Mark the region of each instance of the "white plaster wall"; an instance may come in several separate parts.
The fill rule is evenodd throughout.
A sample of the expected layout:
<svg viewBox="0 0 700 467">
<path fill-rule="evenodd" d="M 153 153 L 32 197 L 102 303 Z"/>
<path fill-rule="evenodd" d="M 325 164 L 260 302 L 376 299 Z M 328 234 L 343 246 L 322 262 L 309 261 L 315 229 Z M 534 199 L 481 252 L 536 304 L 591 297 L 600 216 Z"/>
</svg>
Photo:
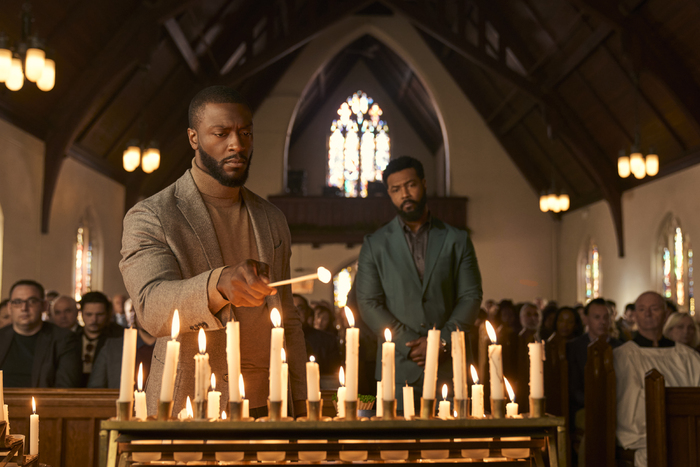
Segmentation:
<svg viewBox="0 0 700 467">
<path fill-rule="evenodd" d="M 601 290 L 603 296 L 616 301 L 619 310 L 627 303 L 634 301 L 638 295 L 647 290 L 661 291 L 661 278 L 657 276 L 656 256 L 658 231 L 669 212 L 679 219 L 683 230 L 697 250 L 700 245 L 700 178 L 700 166 L 696 166 L 673 175 L 650 182 L 642 186 L 624 193 L 622 201 L 625 249 L 625 257 L 619 258 L 612 218 L 606 203 L 602 201 L 585 208 L 566 214 L 563 219 L 561 228 L 560 261 L 561 278 L 559 295 L 562 303 L 572 303 L 580 298 L 578 279 L 578 255 L 588 238 L 593 238 L 598 245 L 601 257 L 601 271 L 602 275 Z"/>
<path fill-rule="evenodd" d="M 256 160 L 248 186 L 262 196 L 283 192 L 287 141 L 293 122 L 296 106 L 304 90 L 324 63 L 329 60 L 350 42 L 365 34 L 371 34 L 389 46 L 407 62 L 424 84 L 438 112 L 443 130 L 445 164 L 448 175 L 445 195 L 469 197 L 468 224 L 471 229 L 483 277 L 485 298 L 508 298 L 524 300 L 539 296 L 555 298 L 556 263 L 555 258 L 556 224 L 552 217 L 539 212 L 537 194 L 532 191 L 479 115 L 441 64 L 407 20 L 399 17 L 350 17 L 331 26 L 306 46 L 255 114 Z M 332 246 L 319 249 L 319 264 L 332 260 Z"/>
</svg>

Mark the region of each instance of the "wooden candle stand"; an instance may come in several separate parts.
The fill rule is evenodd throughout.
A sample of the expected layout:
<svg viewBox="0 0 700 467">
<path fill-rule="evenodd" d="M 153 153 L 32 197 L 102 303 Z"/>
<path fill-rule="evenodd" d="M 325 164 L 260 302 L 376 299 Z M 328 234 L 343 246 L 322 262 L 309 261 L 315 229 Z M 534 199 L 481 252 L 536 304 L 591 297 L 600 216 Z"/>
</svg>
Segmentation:
<svg viewBox="0 0 700 467">
<path fill-rule="evenodd" d="M 38 455 L 24 455 L 24 436 L 17 436 L 7 435 L 7 422 L 0 420 L 0 466 L 6 466 L 10 461 L 19 466 L 28 467 L 39 467 Z"/>
</svg>

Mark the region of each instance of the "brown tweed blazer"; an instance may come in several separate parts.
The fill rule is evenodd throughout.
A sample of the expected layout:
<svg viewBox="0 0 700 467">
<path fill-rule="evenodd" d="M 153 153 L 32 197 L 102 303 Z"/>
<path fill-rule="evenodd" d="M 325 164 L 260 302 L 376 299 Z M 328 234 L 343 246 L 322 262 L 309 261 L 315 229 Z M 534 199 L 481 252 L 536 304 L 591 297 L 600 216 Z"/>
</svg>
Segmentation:
<svg viewBox="0 0 700 467">
<path fill-rule="evenodd" d="M 207 345 L 212 371 L 228 380 L 225 347 L 225 318 L 211 313 L 208 306 L 207 284 L 211 271 L 224 265 L 213 224 L 189 169 L 180 179 L 157 194 L 137 204 L 125 215 L 120 267 L 127 290 L 133 301 L 139 321 L 145 330 L 158 338 L 155 348 L 148 382 L 146 387 L 149 415 L 155 415 L 159 396 L 167 341 L 170 337 L 172 317 L 175 308 L 179 311 L 181 349 L 175 385 L 173 413 L 177 414 L 184 406 L 187 396 L 194 397 L 194 355 L 198 351 L 197 332 L 201 326 L 207 331 Z M 260 261 L 270 265 L 270 281 L 277 281 L 290 278 L 291 237 L 284 215 L 270 203 L 243 187 L 241 194 L 248 210 L 255 235 Z M 268 310 L 276 307 L 282 313 L 290 375 L 291 400 L 306 400 L 305 366 L 306 353 L 301 321 L 292 300 L 291 286 L 278 287 L 278 294 L 266 298 Z M 216 388 L 222 392 L 222 407 L 226 406 L 228 398 L 228 383 L 220 382 Z M 259 349 L 269 355 L 269 348 Z"/>
</svg>

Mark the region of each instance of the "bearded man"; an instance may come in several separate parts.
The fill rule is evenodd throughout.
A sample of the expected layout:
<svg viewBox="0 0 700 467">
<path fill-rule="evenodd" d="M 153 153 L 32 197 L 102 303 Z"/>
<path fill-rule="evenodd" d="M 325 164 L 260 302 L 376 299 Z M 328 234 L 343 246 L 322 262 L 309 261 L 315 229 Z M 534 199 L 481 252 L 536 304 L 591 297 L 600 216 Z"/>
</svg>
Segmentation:
<svg viewBox="0 0 700 467">
<path fill-rule="evenodd" d="M 414 400 L 418 401 L 422 393 L 423 372 L 426 356 L 428 330 L 435 328 L 441 332 L 441 345 L 438 381 L 449 382 L 448 387 L 452 387 L 452 366 L 450 356 L 451 332 L 458 328 L 468 335 L 477 316 L 482 298 L 481 278 L 473 245 L 467 232 L 448 225 L 431 215 L 427 205 L 427 187 L 422 164 L 412 157 L 403 156 L 390 161 L 383 173 L 383 180 L 398 214 L 392 221 L 374 233 L 366 236 L 360 254 L 356 282 L 358 305 L 362 317 L 376 335 L 379 342 L 384 342 L 384 329 L 389 328 L 396 346 L 395 359 L 396 398 L 402 408 L 402 387 L 405 383 L 414 387 Z M 381 380 L 381 345 L 378 345 L 376 378 Z M 467 342 L 466 349 L 468 360 L 471 346 Z"/>
<path fill-rule="evenodd" d="M 125 216 L 120 267 L 127 290 L 133 299 L 138 321 L 149 334 L 158 337 L 154 351 L 150 374 L 146 389 L 149 415 L 155 415 L 163 372 L 166 343 L 170 338 L 172 317 L 175 309 L 179 311 L 181 348 L 175 384 L 174 414 L 184 408 L 186 397 L 194 395 L 194 355 L 198 353 L 197 330 L 205 328 L 212 372 L 216 375 L 224 404 L 228 397 L 225 323 L 234 319 L 240 322 L 241 368 L 253 417 L 266 416 L 267 408 L 271 329 L 270 310 L 276 307 L 282 314 L 291 393 L 289 406 L 295 416 L 304 415 L 306 394 L 305 373 L 306 352 L 301 320 L 294 305 L 290 285 L 272 289 L 266 284 L 290 278 L 291 237 L 284 215 L 270 203 L 245 188 L 253 152 L 253 120 L 250 108 L 236 91 L 224 86 L 213 86 L 200 91 L 190 102 L 188 140 L 195 153 L 191 169 L 172 185 L 133 207 Z"/>
</svg>

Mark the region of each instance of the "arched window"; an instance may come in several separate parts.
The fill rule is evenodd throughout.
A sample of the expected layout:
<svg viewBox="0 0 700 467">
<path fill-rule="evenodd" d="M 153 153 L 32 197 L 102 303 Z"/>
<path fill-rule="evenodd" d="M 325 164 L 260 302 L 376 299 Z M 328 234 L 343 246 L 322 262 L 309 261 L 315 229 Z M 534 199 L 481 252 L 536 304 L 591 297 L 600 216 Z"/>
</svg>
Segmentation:
<svg viewBox="0 0 700 467">
<path fill-rule="evenodd" d="M 591 240 L 588 246 L 584 268 L 585 288 L 585 299 L 586 301 L 600 297 L 601 276 L 600 265 L 600 254 L 597 245 Z"/>
<path fill-rule="evenodd" d="M 682 228 L 678 219 L 669 214 L 660 231 L 657 256 L 659 260 L 661 275 L 660 279 L 662 296 L 674 302 L 680 307 L 687 310 L 694 315 L 695 311 L 695 304 L 693 286 L 693 253 L 689 238 Z"/>
<path fill-rule="evenodd" d="M 75 235 L 74 252 L 74 264 L 73 285 L 74 297 L 76 301 L 80 301 L 83 295 L 92 290 L 94 265 L 93 263 L 94 255 L 93 244 L 90 225 L 86 220 L 82 220 L 79 224 Z"/>
<path fill-rule="evenodd" d="M 346 197 L 367 197 L 368 182 L 381 181 L 382 172 L 390 160 L 390 142 L 388 124 L 381 117 L 383 112 L 379 105 L 364 92 L 358 91 L 343 102 L 337 112 L 340 117 L 332 122 L 329 141 L 327 186 L 338 187 Z"/>
</svg>

